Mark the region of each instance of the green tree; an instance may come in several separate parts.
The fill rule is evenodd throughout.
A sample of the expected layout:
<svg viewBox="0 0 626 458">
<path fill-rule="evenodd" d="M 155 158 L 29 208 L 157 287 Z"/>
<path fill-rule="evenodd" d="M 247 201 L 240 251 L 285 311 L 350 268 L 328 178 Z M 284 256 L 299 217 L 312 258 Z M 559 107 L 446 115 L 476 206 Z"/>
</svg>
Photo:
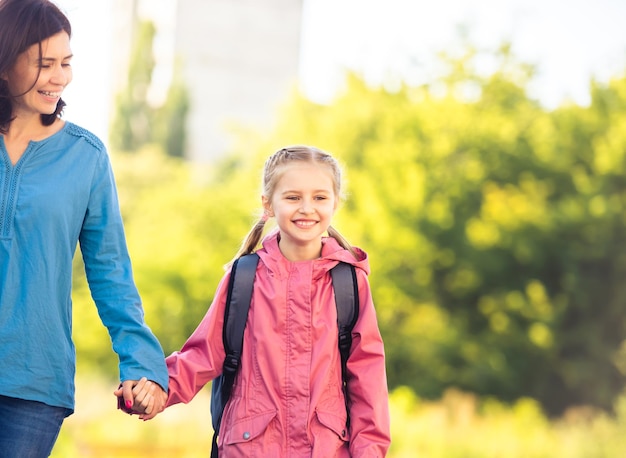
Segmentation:
<svg viewBox="0 0 626 458">
<path fill-rule="evenodd" d="M 135 38 L 130 56 L 128 77 L 127 84 L 116 97 L 115 112 L 111 127 L 110 139 L 111 147 L 116 150 L 127 151 L 134 151 L 151 140 L 153 136 L 152 131 L 152 125 L 154 118 L 153 110 L 148 103 L 147 96 L 150 85 L 155 64 L 152 47 L 156 30 L 154 24 L 150 21 L 143 21 L 138 25 Z"/>
<path fill-rule="evenodd" d="M 224 270 L 223 266 L 234 256 L 242 239 L 252 224 L 251 206 L 255 195 L 255 184 L 241 171 L 249 168 L 242 162 L 231 159 L 226 164 L 215 164 L 205 168 L 165 155 L 156 148 L 144 148 L 137 155 L 117 157 L 116 168 L 120 193 L 126 196 L 122 203 L 129 247 L 131 251 L 136 281 L 146 308 L 146 317 L 167 353 L 178 350 L 197 325 L 208 308 Z"/>
<path fill-rule="evenodd" d="M 155 62 L 153 54 L 153 44 L 156 32 L 154 24 L 150 21 L 142 21 L 137 26 L 130 61 L 127 84 L 116 97 L 115 111 L 110 131 L 110 142 L 112 149 L 118 151 L 135 152 L 146 145 L 153 143 L 158 144 L 169 155 L 176 157 L 184 157 L 186 136 L 185 128 L 189 106 L 189 98 L 186 86 L 180 76 L 178 66 L 175 70 L 172 82 L 168 89 L 166 99 L 162 106 L 152 106 L 147 99 L 151 85 Z"/>
<path fill-rule="evenodd" d="M 486 78 L 472 73 L 472 52 L 452 62 L 451 74 L 425 88 L 403 87 L 394 92 L 365 86 L 357 77 L 349 80 L 346 92 L 325 108 L 299 98 L 287 107 L 274 137 L 317 144 L 341 156 L 347 165 L 354 196 L 339 217 L 350 238 L 368 249 L 374 266 L 372 284 L 388 352 L 390 386 L 407 384 L 423 396 L 438 397 L 448 385 L 511 401 L 525 394 L 539 399 L 550 413 L 557 413 L 574 404 L 586 403 L 608 408 L 623 386 L 624 353 L 624 292 L 619 279 L 624 276 L 624 141 L 624 81 L 615 81 L 607 88 L 595 87 L 592 107 L 566 106 L 551 113 L 529 98 L 524 90 L 532 74 L 532 67 L 516 64 L 506 45 L 498 52 L 499 70 Z"/>
<path fill-rule="evenodd" d="M 394 90 L 369 87 L 355 74 L 348 77 L 345 91 L 329 105 L 318 105 L 295 93 L 285 105 L 276 128 L 263 138 L 242 137 L 238 153 L 204 169 L 165 155 L 155 147 L 139 149 L 137 156 L 115 155 L 115 164 L 136 278 L 146 307 L 146 317 L 168 352 L 178 349 L 206 312 L 223 271 L 259 209 L 258 182 L 263 160 L 279 146 L 296 143 L 314 144 L 333 153 L 346 165 L 349 197 L 337 216 L 336 226 L 350 241 L 368 251 L 373 270 L 370 279 L 387 353 L 390 386 L 407 385 L 422 397 L 437 398 L 450 386 L 511 401 L 528 395 L 539 400 L 548 413 L 557 414 L 570 406 L 585 403 L 609 409 L 626 376 L 625 297 L 626 254 L 624 209 L 626 205 L 626 77 L 616 78 L 607 85 L 591 83 L 592 103 L 588 108 L 569 104 L 550 112 L 529 97 L 525 89 L 532 76 L 532 68 L 516 63 L 506 45 L 494 55 L 499 69 L 488 77 L 474 72 L 475 51 L 456 59 L 446 56 L 451 74 L 420 88 L 404 85 Z"/>
<path fill-rule="evenodd" d="M 190 107 L 189 94 L 180 74 L 177 67 L 164 104 L 156 110 L 155 122 L 157 127 L 154 131 L 154 139 L 157 144 L 161 145 L 169 156 L 183 158 L 185 155 L 186 139 L 186 127 L 187 115 Z"/>
</svg>

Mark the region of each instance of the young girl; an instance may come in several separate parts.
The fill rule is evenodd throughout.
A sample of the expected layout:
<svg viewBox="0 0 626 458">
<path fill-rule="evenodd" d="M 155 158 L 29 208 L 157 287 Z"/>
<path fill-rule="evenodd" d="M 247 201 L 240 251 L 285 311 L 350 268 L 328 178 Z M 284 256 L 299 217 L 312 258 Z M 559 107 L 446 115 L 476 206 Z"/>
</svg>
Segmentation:
<svg viewBox="0 0 626 458">
<path fill-rule="evenodd" d="M 235 258 L 253 252 L 259 243 L 267 218 L 275 218 L 278 229 L 264 238 L 261 248 L 255 252 L 260 256 L 246 329 L 240 369 L 222 419 L 218 442 L 220 456 L 237 457 L 384 457 L 390 444 L 390 432 L 384 352 L 367 277 L 369 270 L 366 254 L 358 248 L 352 248 L 330 224 L 341 195 L 341 170 L 336 160 L 321 150 L 305 146 L 282 148 L 268 159 L 264 168 L 262 202 L 264 213 L 245 239 Z M 189 402 L 205 384 L 220 375 L 225 357 L 222 335 L 229 272 L 220 283 L 212 305 L 199 325 L 180 351 L 166 358 L 169 374 L 169 395 L 167 405 Z M 347 366 L 350 427 L 346 428 L 347 413 L 342 388 L 342 375 L 338 343 L 337 314 L 329 270 L 340 261 L 356 266 L 360 307 Z"/>
</svg>

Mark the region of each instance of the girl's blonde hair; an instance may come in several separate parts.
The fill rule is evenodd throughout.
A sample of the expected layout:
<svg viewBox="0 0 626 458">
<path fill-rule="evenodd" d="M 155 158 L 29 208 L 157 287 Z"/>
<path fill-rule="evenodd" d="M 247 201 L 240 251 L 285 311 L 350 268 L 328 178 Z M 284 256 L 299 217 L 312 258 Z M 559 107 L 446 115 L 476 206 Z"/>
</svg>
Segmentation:
<svg viewBox="0 0 626 458">
<path fill-rule="evenodd" d="M 280 149 L 266 160 L 263 171 L 262 192 L 267 199 L 271 200 L 277 184 L 282 174 L 283 166 L 296 162 L 305 162 L 326 165 L 332 174 L 333 190 L 336 196 L 341 199 L 344 197 L 342 193 L 342 170 L 337 160 L 327 153 L 315 147 L 303 145 L 296 145 Z M 267 217 L 264 213 L 256 222 L 244 239 L 238 252 L 226 267 L 231 266 L 234 261 L 242 256 L 254 252 L 262 238 Z M 327 231 L 329 236 L 337 240 L 340 246 L 349 251 L 356 257 L 354 249 L 340 233 L 330 225 Z"/>
</svg>

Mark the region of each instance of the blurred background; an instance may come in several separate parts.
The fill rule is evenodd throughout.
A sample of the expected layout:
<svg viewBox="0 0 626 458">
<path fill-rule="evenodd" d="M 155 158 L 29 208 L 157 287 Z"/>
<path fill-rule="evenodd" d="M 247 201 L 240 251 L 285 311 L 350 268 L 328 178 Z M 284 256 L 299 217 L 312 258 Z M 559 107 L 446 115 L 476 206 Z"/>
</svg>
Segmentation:
<svg viewBox="0 0 626 458">
<path fill-rule="evenodd" d="M 281 146 L 297 143 L 313 144 L 332 153 L 346 166 L 349 197 L 337 215 L 336 226 L 354 244 L 368 251 L 372 267 L 371 284 L 387 355 L 393 442 L 389 457 L 626 457 L 626 398 L 623 385 L 626 368 L 626 140 L 626 34 L 622 32 L 626 6 L 621 0 L 574 1 L 556 0 L 442 0 L 435 2 L 400 0 L 56 0 L 73 23 L 74 80 L 66 92 L 66 118 L 93 131 L 107 143 L 116 175 L 136 281 L 144 302 L 146 318 L 168 354 L 179 349 L 209 307 L 218 282 L 259 210 L 259 178 L 264 159 Z M 116 412 L 112 391 L 118 384 L 117 361 L 89 295 L 80 256 L 75 257 L 74 334 L 78 356 L 76 413 L 66 421 L 53 457 L 208 457 L 211 437 L 208 386 L 191 404 L 174 406 L 147 424 Z"/>
</svg>

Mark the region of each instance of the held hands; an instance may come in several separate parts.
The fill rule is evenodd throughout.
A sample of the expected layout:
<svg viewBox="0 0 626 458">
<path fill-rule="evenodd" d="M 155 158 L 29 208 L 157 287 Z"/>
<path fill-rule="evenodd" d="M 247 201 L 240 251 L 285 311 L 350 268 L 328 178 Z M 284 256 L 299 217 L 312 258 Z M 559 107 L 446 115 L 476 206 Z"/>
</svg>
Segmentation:
<svg viewBox="0 0 626 458">
<path fill-rule="evenodd" d="M 114 391 L 114 395 L 118 398 L 118 408 L 130 414 L 139 414 L 139 418 L 145 421 L 153 418 L 159 413 L 163 411 L 167 400 L 167 394 L 160 385 L 144 377 L 139 380 L 127 380 L 123 382 L 118 389 Z"/>
</svg>

